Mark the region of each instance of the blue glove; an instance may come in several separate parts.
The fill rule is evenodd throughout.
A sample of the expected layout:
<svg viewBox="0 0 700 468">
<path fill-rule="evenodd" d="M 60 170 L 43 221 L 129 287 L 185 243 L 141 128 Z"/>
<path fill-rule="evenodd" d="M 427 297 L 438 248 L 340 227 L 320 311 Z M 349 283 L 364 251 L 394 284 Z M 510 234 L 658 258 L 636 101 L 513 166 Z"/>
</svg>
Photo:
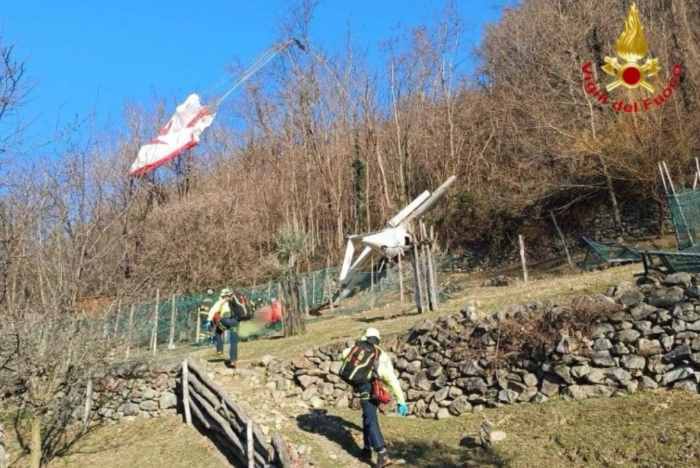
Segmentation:
<svg viewBox="0 0 700 468">
<path fill-rule="evenodd" d="M 204 325 L 205 329 L 208 329 L 212 327 L 212 322 L 208 320 L 204 322 Z"/>
<path fill-rule="evenodd" d="M 408 405 L 404 403 L 401 403 L 397 405 L 397 413 L 401 416 L 407 416 L 409 411 Z"/>
</svg>

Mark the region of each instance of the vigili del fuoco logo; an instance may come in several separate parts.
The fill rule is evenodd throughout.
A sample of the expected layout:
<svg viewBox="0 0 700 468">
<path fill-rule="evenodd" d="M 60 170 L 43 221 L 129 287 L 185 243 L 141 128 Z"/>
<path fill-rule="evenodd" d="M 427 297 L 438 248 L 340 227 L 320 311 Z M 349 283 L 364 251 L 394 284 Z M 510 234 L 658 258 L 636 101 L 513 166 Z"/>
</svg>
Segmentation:
<svg viewBox="0 0 700 468">
<path fill-rule="evenodd" d="M 604 89 L 598 86 L 593 75 L 593 63 L 589 61 L 583 64 L 582 69 L 585 92 L 594 97 L 603 105 L 609 105 L 617 112 L 645 112 L 655 108 L 660 108 L 673 94 L 675 89 L 679 86 L 682 67 L 678 64 L 672 67 L 672 75 L 665 87 L 658 91 L 648 79 L 655 76 L 662 70 L 658 59 L 649 56 L 649 48 L 636 4 L 632 4 L 625 22 L 624 30 L 617 40 L 615 45 L 616 57 L 605 57 L 605 63 L 601 68 L 611 79 Z M 641 99 L 631 101 L 620 99 L 612 101 L 609 94 L 621 87 L 631 90 L 641 89 L 644 95 Z"/>
</svg>

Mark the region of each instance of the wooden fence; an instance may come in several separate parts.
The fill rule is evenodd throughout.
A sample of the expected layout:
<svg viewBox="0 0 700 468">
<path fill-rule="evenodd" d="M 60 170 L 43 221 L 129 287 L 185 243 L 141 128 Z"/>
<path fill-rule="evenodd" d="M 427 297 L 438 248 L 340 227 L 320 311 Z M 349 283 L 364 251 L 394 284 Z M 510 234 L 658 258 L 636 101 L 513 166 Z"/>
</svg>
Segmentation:
<svg viewBox="0 0 700 468">
<path fill-rule="evenodd" d="M 279 433 L 274 434 L 270 444 L 257 425 L 245 413 L 242 408 L 230 400 L 229 396 L 208 378 L 205 373 L 193 360 L 188 359 L 182 362 L 181 383 L 181 394 L 186 423 L 191 426 L 193 415 L 205 429 L 210 437 L 229 449 L 229 454 L 242 466 L 252 468 L 274 467 L 289 468 L 293 467 L 292 458 L 287 445 Z"/>
</svg>

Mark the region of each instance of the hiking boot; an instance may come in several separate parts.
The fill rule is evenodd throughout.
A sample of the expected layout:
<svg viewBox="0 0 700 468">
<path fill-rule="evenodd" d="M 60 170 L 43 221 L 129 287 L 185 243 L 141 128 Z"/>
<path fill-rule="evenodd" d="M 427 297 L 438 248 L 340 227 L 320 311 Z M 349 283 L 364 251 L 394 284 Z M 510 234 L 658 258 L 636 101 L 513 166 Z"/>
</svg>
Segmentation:
<svg viewBox="0 0 700 468">
<path fill-rule="evenodd" d="M 372 462 L 372 450 L 368 448 L 364 448 L 366 449 L 362 449 L 362 450 L 359 457 L 360 461 L 367 462 L 365 463 L 371 464 Z"/>
<path fill-rule="evenodd" d="M 374 464 L 374 468 L 381 468 L 394 464 L 394 460 L 391 459 L 388 455 L 386 451 L 383 451 L 378 453 L 378 459 L 375 465 Z"/>
<path fill-rule="evenodd" d="M 227 361 L 226 363 L 226 367 L 233 369 L 236 369 L 236 362 L 234 361 Z"/>
</svg>

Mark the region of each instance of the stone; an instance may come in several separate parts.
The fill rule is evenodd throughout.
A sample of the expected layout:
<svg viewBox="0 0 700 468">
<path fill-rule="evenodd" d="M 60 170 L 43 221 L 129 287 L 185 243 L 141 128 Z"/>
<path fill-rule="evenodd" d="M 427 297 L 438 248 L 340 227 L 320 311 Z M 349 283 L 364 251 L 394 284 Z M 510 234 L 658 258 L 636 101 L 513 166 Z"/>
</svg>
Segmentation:
<svg viewBox="0 0 700 468">
<path fill-rule="evenodd" d="M 620 360 L 622 367 L 632 370 L 639 370 L 644 369 L 646 365 L 646 361 L 643 357 L 635 355 L 625 355 Z"/>
<path fill-rule="evenodd" d="M 613 349 L 613 354 L 617 356 L 626 355 L 630 353 L 629 348 L 623 343 L 618 343 L 620 342 L 616 343 Z"/>
<path fill-rule="evenodd" d="M 694 373 L 692 369 L 684 367 L 681 367 L 668 372 L 663 375 L 662 384 L 666 386 L 677 381 L 685 379 L 689 377 L 693 377 Z"/>
<path fill-rule="evenodd" d="M 464 396 L 460 396 L 453 401 L 448 408 L 450 413 L 455 416 L 459 416 L 471 410 L 472 406 L 469 402 L 468 398 Z"/>
<path fill-rule="evenodd" d="M 681 320 L 674 319 L 671 326 L 671 329 L 676 333 L 684 331 L 687 329 L 687 323 Z"/>
<path fill-rule="evenodd" d="M 685 272 L 680 272 L 678 273 L 670 274 L 665 277 L 662 281 L 663 284 L 669 286 L 681 286 L 687 288 L 691 286 L 692 282 L 692 278 L 690 274 Z"/>
<path fill-rule="evenodd" d="M 319 364 L 319 369 L 324 373 L 329 373 L 330 369 L 331 362 L 329 361 L 324 361 Z"/>
<path fill-rule="evenodd" d="M 700 366 L 700 352 L 696 353 L 695 353 L 690 356 L 690 360 L 697 365 Z"/>
<path fill-rule="evenodd" d="M 661 344 L 664 350 L 667 352 L 671 351 L 673 347 L 675 341 L 674 337 L 669 335 L 670 336 L 665 336 L 661 337 Z"/>
<path fill-rule="evenodd" d="M 171 392 L 164 392 L 159 399 L 159 406 L 161 410 L 173 408 L 177 406 L 177 398 L 175 394 Z"/>
<path fill-rule="evenodd" d="M 604 338 L 610 334 L 614 333 L 615 329 L 611 324 L 607 323 L 602 323 L 595 326 L 592 331 L 591 336 L 594 339 L 600 338 Z"/>
<path fill-rule="evenodd" d="M 339 409 L 345 409 L 349 408 L 349 403 L 350 405 L 349 399 L 347 396 L 343 396 L 339 398 L 338 398 L 335 404 L 335 407 Z"/>
<path fill-rule="evenodd" d="M 662 353 L 662 348 L 661 343 L 657 340 L 648 340 L 643 338 L 638 341 L 638 350 L 641 355 L 647 356 Z"/>
<path fill-rule="evenodd" d="M 582 365 L 578 366 L 575 366 L 571 368 L 571 375 L 575 378 L 579 379 L 584 377 L 585 376 L 589 373 L 590 373 L 591 369 L 588 365 Z"/>
<path fill-rule="evenodd" d="M 313 365 L 308 359 L 302 358 L 294 358 L 291 362 L 292 367 L 296 369 L 308 369 L 313 367 Z"/>
<path fill-rule="evenodd" d="M 556 351 L 560 354 L 569 354 L 572 350 L 572 343 L 569 337 L 567 336 L 563 336 L 559 341 L 556 347 Z"/>
<path fill-rule="evenodd" d="M 554 373 L 560 377 L 565 383 L 570 384 L 574 383 L 573 377 L 572 379 L 570 368 L 565 365 L 559 365 L 554 368 Z"/>
<path fill-rule="evenodd" d="M 599 351 L 592 353 L 592 360 L 595 365 L 602 367 L 614 367 L 616 364 L 615 360 L 611 356 L 608 351 Z"/>
<path fill-rule="evenodd" d="M 627 371 L 621 368 L 611 368 L 606 370 L 606 375 L 607 377 L 625 387 L 632 379 L 631 374 Z"/>
<path fill-rule="evenodd" d="M 151 400 L 147 400 L 145 401 L 144 401 L 139 404 L 139 408 L 144 411 L 149 411 L 149 412 L 158 410 L 158 403 L 155 401 Z"/>
<path fill-rule="evenodd" d="M 687 330 L 696 332 L 700 331 L 700 320 L 698 320 L 691 323 L 687 323 Z"/>
<path fill-rule="evenodd" d="M 444 407 L 439 409 L 438 410 L 436 414 L 436 419 L 441 420 L 447 419 L 451 417 L 450 411 L 448 410 L 449 409 Z"/>
<path fill-rule="evenodd" d="M 320 386 L 319 392 L 321 396 L 328 397 L 333 395 L 335 390 L 334 385 L 331 383 L 325 383 L 321 385 Z"/>
<path fill-rule="evenodd" d="M 666 289 L 662 288 L 654 290 L 649 300 L 650 304 L 657 307 L 667 308 L 674 307 L 678 303 L 682 301 L 684 297 L 684 293 L 683 289 L 677 286 Z"/>
<path fill-rule="evenodd" d="M 522 376 L 523 383 L 527 386 L 530 387 L 535 387 L 537 386 L 539 382 L 535 374 L 529 373 L 527 373 Z"/>
<path fill-rule="evenodd" d="M 477 361 L 473 360 L 469 360 L 467 363 L 460 367 L 460 371 L 463 376 L 468 377 L 473 377 L 471 376 L 478 377 L 484 375 L 484 369 L 479 365 Z"/>
<path fill-rule="evenodd" d="M 682 344 L 674 348 L 669 352 L 663 356 L 664 362 L 675 362 L 690 357 L 691 353 L 690 345 L 686 344 Z"/>
<path fill-rule="evenodd" d="M 647 359 L 647 369 L 650 373 L 655 374 L 662 374 L 669 370 L 673 368 L 673 366 L 664 364 L 661 356 L 653 356 Z"/>
<path fill-rule="evenodd" d="M 691 348 L 694 351 L 700 351 L 700 337 L 697 337 L 692 341 Z"/>
<path fill-rule="evenodd" d="M 450 386 L 449 389 L 448 396 L 453 399 L 457 398 L 464 395 L 464 394 L 463 390 L 456 386 Z"/>
<path fill-rule="evenodd" d="M 433 398 L 439 403 L 443 401 L 444 400 L 446 400 L 449 394 L 449 387 L 445 387 L 436 392 Z"/>
<path fill-rule="evenodd" d="M 509 389 L 499 390 L 498 396 L 498 400 L 501 402 L 510 404 L 515 403 L 518 399 L 519 393 Z"/>
<path fill-rule="evenodd" d="M 606 351 L 612 348 L 614 346 L 613 345 L 609 339 L 605 338 L 600 338 L 596 340 L 595 341 L 593 347 L 594 350 L 599 351 Z"/>
<path fill-rule="evenodd" d="M 121 412 L 126 416 L 137 416 L 140 414 L 140 410 L 139 406 L 133 403 L 125 403 L 121 408 Z"/>
<path fill-rule="evenodd" d="M 311 386 L 303 390 L 301 397 L 303 401 L 310 401 L 313 397 L 318 395 L 318 390 L 316 386 Z"/>
<path fill-rule="evenodd" d="M 628 291 L 624 293 L 619 297 L 619 302 L 624 306 L 629 307 L 633 307 L 643 302 L 644 296 L 639 290 L 635 289 Z"/>
<path fill-rule="evenodd" d="M 488 388 L 484 379 L 477 377 L 473 377 L 469 378 L 461 378 L 456 381 L 457 386 L 458 386 L 469 393 L 478 393 L 482 394 L 486 393 Z"/>
<path fill-rule="evenodd" d="M 618 340 L 624 343 L 633 343 L 637 341 L 641 335 L 637 330 L 631 329 L 620 331 L 617 335 Z"/>
<path fill-rule="evenodd" d="M 656 322 L 659 323 L 666 323 L 671 321 L 672 317 L 669 311 L 664 309 L 661 309 L 657 311 L 656 316 Z"/>
<path fill-rule="evenodd" d="M 547 378 L 542 380 L 540 391 L 544 396 L 550 397 L 559 394 L 560 385 L 557 383 Z"/>
<path fill-rule="evenodd" d="M 652 332 L 652 322 L 648 321 L 637 321 L 639 322 L 635 322 L 634 326 L 643 336 L 647 336 L 651 334 Z"/>
<path fill-rule="evenodd" d="M 600 384 L 604 383 L 606 379 L 606 375 L 604 371 L 600 369 L 596 368 L 592 368 L 589 373 L 585 375 L 584 379 L 588 382 L 592 384 Z"/>
<path fill-rule="evenodd" d="M 680 381 L 674 383 L 673 388 L 691 392 L 698 393 L 698 386 L 697 382 L 693 379 L 684 380 Z"/>
<path fill-rule="evenodd" d="M 422 390 L 426 391 L 430 390 L 432 386 L 432 382 L 428 378 L 427 374 L 425 372 L 421 372 L 415 376 L 414 385 L 418 388 Z"/>
<path fill-rule="evenodd" d="M 267 354 L 260 359 L 260 363 L 261 363 L 263 367 L 267 367 L 275 360 L 274 356 Z"/>
<path fill-rule="evenodd" d="M 564 395 L 570 397 L 575 400 L 580 400 L 595 397 L 608 397 L 613 394 L 613 390 L 607 386 L 601 385 L 571 385 L 564 390 Z"/>
<path fill-rule="evenodd" d="M 342 362 L 340 361 L 333 361 L 330 366 L 329 372 L 333 373 L 331 374 L 338 375 L 342 366 Z"/>
<path fill-rule="evenodd" d="M 643 390 L 653 390 L 658 388 L 658 384 L 652 379 L 649 377 L 645 375 L 643 375 L 640 384 L 640 388 Z"/>
<path fill-rule="evenodd" d="M 428 375 L 431 379 L 435 379 L 439 377 L 443 374 L 443 370 L 442 366 L 438 365 L 436 365 L 431 367 L 428 371 Z"/>
<path fill-rule="evenodd" d="M 657 312 L 659 310 L 655 307 L 647 304 L 640 304 L 630 310 L 630 313 L 635 320 L 643 320 Z"/>
<path fill-rule="evenodd" d="M 416 333 L 421 334 L 426 333 L 432 331 L 435 327 L 435 323 L 431 320 L 427 319 L 417 324 L 413 327 L 413 331 L 418 332 Z"/>
<path fill-rule="evenodd" d="M 300 385 L 303 389 L 306 389 L 319 382 L 319 378 L 313 377 L 307 375 L 297 376 L 297 380 Z"/>
<path fill-rule="evenodd" d="M 320 397 L 316 396 L 315 396 L 311 398 L 309 404 L 310 402 L 311 407 L 315 409 L 319 409 L 323 408 L 324 404 L 324 402 Z"/>
<path fill-rule="evenodd" d="M 545 394 L 541 393 L 538 392 L 531 401 L 535 403 L 543 403 L 549 400 L 549 396 L 548 398 Z"/>
</svg>

